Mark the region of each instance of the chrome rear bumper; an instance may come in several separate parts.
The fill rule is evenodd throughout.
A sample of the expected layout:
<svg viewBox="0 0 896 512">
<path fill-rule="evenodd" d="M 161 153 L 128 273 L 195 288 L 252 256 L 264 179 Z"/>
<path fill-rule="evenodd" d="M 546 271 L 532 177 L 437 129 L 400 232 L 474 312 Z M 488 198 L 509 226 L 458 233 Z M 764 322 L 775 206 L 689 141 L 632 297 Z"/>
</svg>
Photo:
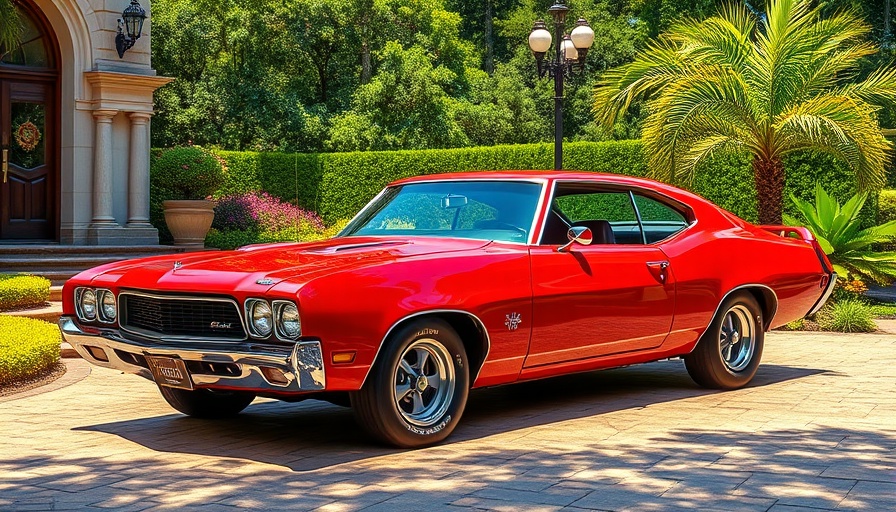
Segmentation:
<svg viewBox="0 0 896 512">
<path fill-rule="evenodd" d="M 299 392 L 325 390 L 326 380 L 320 341 L 300 341 L 291 346 L 260 346 L 256 344 L 188 341 L 162 344 L 125 338 L 116 329 L 99 329 L 97 333 L 86 332 L 79 327 L 72 316 L 64 316 L 58 321 L 63 337 L 85 360 L 97 365 L 139 375 L 154 381 L 145 356 L 164 356 L 182 359 L 187 365 L 194 386 L 208 388 L 244 389 L 250 391 Z"/>
<path fill-rule="evenodd" d="M 812 308 L 809 311 L 805 316 L 810 316 L 814 314 L 823 307 L 826 302 L 829 298 L 833 291 L 836 286 L 837 281 L 838 277 L 836 272 L 832 272 L 829 278 L 828 282 L 824 291 L 822 295 Z"/>
</svg>

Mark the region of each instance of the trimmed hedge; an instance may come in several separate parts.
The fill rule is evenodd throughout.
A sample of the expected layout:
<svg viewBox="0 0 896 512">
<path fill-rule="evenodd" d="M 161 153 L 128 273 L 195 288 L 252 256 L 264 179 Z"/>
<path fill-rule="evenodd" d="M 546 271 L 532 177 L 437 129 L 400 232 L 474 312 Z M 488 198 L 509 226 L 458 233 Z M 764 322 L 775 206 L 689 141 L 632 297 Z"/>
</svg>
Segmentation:
<svg viewBox="0 0 896 512">
<path fill-rule="evenodd" d="M 484 169 L 501 170 L 524 169 L 547 170 L 553 166 L 553 144 L 531 144 L 436 150 L 309 154 L 256 153 L 248 152 L 220 152 L 228 167 L 227 178 L 219 193 L 233 193 L 260 189 L 319 213 L 327 223 L 351 217 L 388 183 L 397 179 L 418 175 Z M 699 167 L 692 183 L 684 186 L 743 218 L 755 222 L 758 218 L 750 155 L 731 154 L 717 157 Z M 564 144 L 564 168 L 577 170 L 643 176 L 648 173 L 639 140 L 602 142 L 573 142 Z M 786 158 L 787 182 L 784 199 L 786 212 L 792 209 L 788 196 L 791 192 L 811 200 L 815 181 L 820 180 L 839 200 L 844 201 L 855 192 L 856 185 L 851 172 L 832 158 L 824 154 L 806 153 Z M 869 201 L 869 211 L 874 212 L 876 201 Z"/>
<path fill-rule="evenodd" d="M 0 386 L 37 376 L 59 362 L 60 352 L 61 336 L 59 328 L 54 324 L 40 320 L 0 315 Z"/>
<path fill-rule="evenodd" d="M 51 282 L 43 277 L 27 275 L 20 275 L 0 274 L 0 311 L 21 308 L 39 306 L 46 302 L 49 298 Z"/>
</svg>

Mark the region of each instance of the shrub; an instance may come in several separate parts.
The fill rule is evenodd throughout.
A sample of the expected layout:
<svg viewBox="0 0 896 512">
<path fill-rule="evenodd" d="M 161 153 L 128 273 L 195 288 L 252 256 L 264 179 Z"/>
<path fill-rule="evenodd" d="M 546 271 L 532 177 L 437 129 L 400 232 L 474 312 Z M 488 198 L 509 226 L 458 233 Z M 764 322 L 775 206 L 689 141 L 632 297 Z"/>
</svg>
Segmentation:
<svg viewBox="0 0 896 512">
<path fill-rule="evenodd" d="M 257 215 L 252 211 L 251 198 L 254 194 L 235 194 L 218 198 L 215 208 L 215 215 L 212 226 L 213 229 L 222 230 L 230 230 L 243 231 L 258 230 L 259 226 L 259 220 Z"/>
<path fill-rule="evenodd" d="M 49 298 L 51 282 L 47 279 L 39 276 L 21 275 L 6 275 L 0 274 L 0 311 L 19 308 L 39 306 L 46 302 Z"/>
<path fill-rule="evenodd" d="M 158 153 L 151 159 L 150 180 L 151 186 L 167 193 L 167 199 L 203 199 L 210 196 L 220 188 L 224 182 L 224 172 L 221 160 L 211 153 L 197 146 L 171 148 Z"/>
<path fill-rule="evenodd" d="M 61 337 L 59 328 L 51 323 L 32 319 L 0 315 L 0 386 L 37 376 L 59 362 Z"/>
<path fill-rule="evenodd" d="M 162 205 L 165 200 L 204 199 L 213 195 L 224 183 L 224 160 L 197 146 L 191 146 L 159 150 L 152 150 L 150 158 L 150 222 L 159 230 L 160 242 L 171 243 L 172 237 L 165 223 Z"/>
<path fill-rule="evenodd" d="M 884 318 L 891 319 L 896 318 L 896 304 L 872 304 L 870 307 L 872 315 L 876 318 Z"/>
<path fill-rule="evenodd" d="M 843 204 L 826 193 L 819 181 L 815 187 L 815 197 L 814 204 L 791 195 L 791 200 L 800 213 L 801 218 L 796 218 L 788 214 L 784 214 L 784 220 L 789 226 L 804 225 L 811 231 L 826 254 L 840 277 L 853 281 L 860 277 L 872 279 L 880 283 L 888 283 L 896 279 L 896 252 L 874 252 L 874 245 L 893 241 L 896 237 L 896 221 L 869 227 L 862 229 L 860 215 L 868 193 L 856 194 Z"/>
<path fill-rule="evenodd" d="M 878 211 L 877 222 L 880 224 L 896 220 L 896 190 L 889 189 L 880 191 L 878 198 Z"/>
<path fill-rule="evenodd" d="M 871 332 L 877 329 L 873 320 L 871 307 L 860 300 L 854 299 L 848 299 L 828 304 L 816 314 L 816 320 L 822 330 L 841 332 Z"/>
<path fill-rule="evenodd" d="M 285 241 L 309 241 L 324 238 L 325 226 L 318 215 L 286 202 L 267 193 L 253 193 L 223 196 L 218 202 L 214 227 L 206 239 L 206 246 L 224 249 L 231 249 L 249 244 Z"/>
<path fill-rule="evenodd" d="M 551 169 L 553 161 L 553 144 L 526 144 L 452 149 L 313 154 L 293 154 L 238 152 L 220 152 L 229 170 L 224 183 L 217 193 L 222 195 L 257 190 L 264 190 L 304 208 L 317 211 L 327 223 L 351 217 L 388 183 L 401 178 L 417 175 L 475 170 Z M 754 222 L 758 219 L 750 156 L 745 154 L 721 154 L 699 166 L 692 182 L 684 186 L 746 220 Z M 636 140 L 601 142 L 574 142 L 564 144 L 564 164 L 567 169 L 644 176 L 647 172 L 641 142 Z M 815 181 L 824 182 L 835 198 L 844 201 L 857 190 L 854 175 L 836 161 L 823 154 L 806 152 L 785 157 L 787 177 L 785 192 L 806 199 L 812 196 Z M 876 200 L 869 201 L 862 215 L 863 225 L 872 225 Z M 793 205 L 787 204 L 784 211 L 797 213 Z"/>
</svg>

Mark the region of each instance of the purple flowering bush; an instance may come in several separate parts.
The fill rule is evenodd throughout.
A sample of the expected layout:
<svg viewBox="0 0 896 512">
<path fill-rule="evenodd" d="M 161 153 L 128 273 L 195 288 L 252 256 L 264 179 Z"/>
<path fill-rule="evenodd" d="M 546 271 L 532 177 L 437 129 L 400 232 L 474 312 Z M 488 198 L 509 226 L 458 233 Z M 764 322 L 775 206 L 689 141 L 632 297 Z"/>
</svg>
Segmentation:
<svg viewBox="0 0 896 512">
<path fill-rule="evenodd" d="M 228 249 L 254 243 L 286 241 L 307 241 L 325 238 L 329 233 L 320 217 L 314 212 L 308 211 L 265 192 L 252 192 L 218 197 L 213 226 L 206 240 L 206 246 Z"/>
</svg>

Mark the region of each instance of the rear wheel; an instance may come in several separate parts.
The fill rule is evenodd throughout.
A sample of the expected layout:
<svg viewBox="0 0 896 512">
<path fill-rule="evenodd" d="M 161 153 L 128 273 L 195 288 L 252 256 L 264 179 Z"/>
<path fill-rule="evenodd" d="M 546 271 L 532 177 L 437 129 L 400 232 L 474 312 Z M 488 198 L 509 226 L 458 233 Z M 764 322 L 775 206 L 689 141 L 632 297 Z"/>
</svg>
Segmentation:
<svg viewBox="0 0 896 512">
<path fill-rule="evenodd" d="M 750 382 L 758 369 L 764 345 L 764 338 L 762 310 L 754 296 L 746 292 L 741 292 L 728 297 L 721 306 L 717 315 L 701 338 L 693 352 L 684 357 L 686 368 L 693 380 L 703 387 L 719 389 L 736 389 L 744 386 Z"/>
<path fill-rule="evenodd" d="M 237 415 L 249 405 L 254 399 L 256 395 L 224 391 L 216 391 L 205 389 L 189 390 L 173 388 L 166 386 L 159 386 L 159 390 L 167 402 L 176 410 L 191 417 L 211 419 L 231 417 Z"/>
<path fill-rule="evenodd" d="M 386 341 L 379 358 L 363 388 L 351 395 L 352 406 L 360 424 L 372 435 L 385 443 L 408 448 L 420 447 L 436 443 L 446 438 L 454 429 L 464 410 L 469 388 L 469 374 L 467 358 L 462 342 L 456 332 L 444 321 L 434 319 L 414 322 L 402 328 Z"/>
</svg>

